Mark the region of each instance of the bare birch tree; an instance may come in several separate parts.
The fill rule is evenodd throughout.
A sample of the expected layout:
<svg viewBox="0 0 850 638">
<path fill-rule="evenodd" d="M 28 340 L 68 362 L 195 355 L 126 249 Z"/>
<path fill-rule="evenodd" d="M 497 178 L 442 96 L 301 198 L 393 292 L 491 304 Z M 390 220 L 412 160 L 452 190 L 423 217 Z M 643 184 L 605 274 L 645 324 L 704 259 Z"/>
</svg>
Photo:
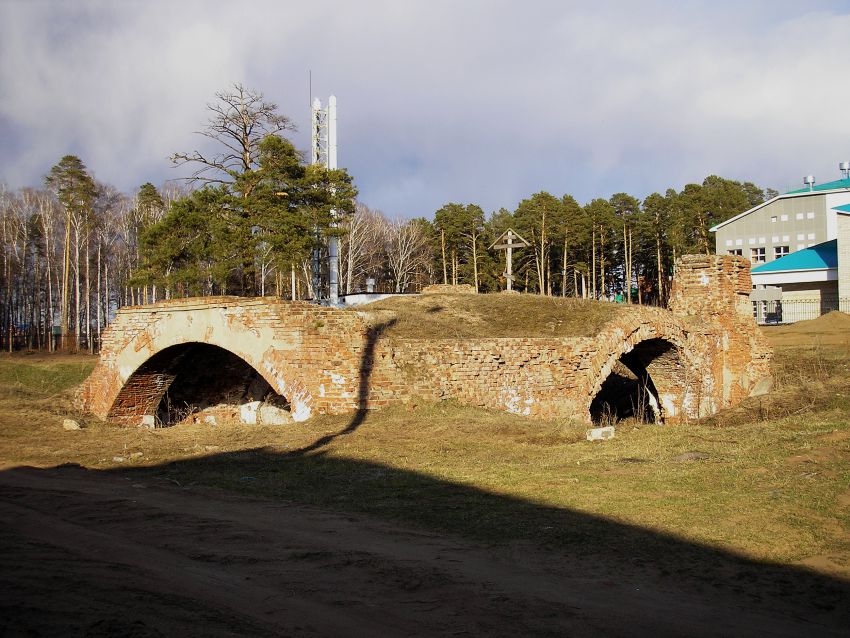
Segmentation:
<svg viewBox="0 0 850 638">
<path fill-rule="evenodd" d="M 386 237 L 387 264 L 394 283 L 394 292 L 399 293 L 407 291 L 414 275 L 429 257 L 427 237 L 417 220 L 397 221 L 387 222 L 385 227 Z"/>
<path fill-rule="evenodd" d="M 382 231 L 385 220 L 380 212 L 371 209 L 358 201 L 355 206 L 354 214 L 343 222 L 342 227 L 346 232 L 341 238 L 340 247 L 340 280 L 345 282 L 344 293 L 350 293 L 355 291 L 357 283 L 370 275 L 374 277 L 380 269 Z"/>
</svg>

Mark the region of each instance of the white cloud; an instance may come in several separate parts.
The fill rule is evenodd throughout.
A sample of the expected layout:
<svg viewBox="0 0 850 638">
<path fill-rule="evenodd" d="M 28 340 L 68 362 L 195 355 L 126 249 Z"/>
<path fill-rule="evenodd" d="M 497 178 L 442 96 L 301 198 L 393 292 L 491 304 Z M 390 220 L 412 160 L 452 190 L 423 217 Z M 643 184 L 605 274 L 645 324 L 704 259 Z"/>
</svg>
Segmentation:
<svg viewBox="0 0 850 638">
<path fill-rule="evenodd" d="M 36 182 L 65 152 L 78 153 L 99 178 L 125 189 L 176 175 L 165 158 L 173 151 L 194 148 L 212 94 L 239 80 L 262 91 L 303 127 L 307 116 L 307 70 L 312 69 L 315 95 L 338 94 L 340 105 L 340 160 L 354 175 L 364 201 L 392 215 L 430 214 L 446 200 L 476 201 L 488 209 L 512 206 L 535 191 L 570 192 L 582 201 L 624 189 L 640 196 L 714 173 L 782 188 L 794 185 L 804 173 L 815 172 L 820 182 L 837 177 L 837 161 L 850 157 L 850 127 L 846 126 L 846 62 L 838 55 L 850 30 L 850 12 L 833 3 L 696 4 L 516 2 L 374 2 L 349 3 L 221 2 L 33 3 L 13 2 L 0 5 L 0 132 L 13 131 L 0 145 L 1 177 L 14 186 Z M 295 139 L 303 148 L 307 137 L 302 131 Z"/>
</svg>

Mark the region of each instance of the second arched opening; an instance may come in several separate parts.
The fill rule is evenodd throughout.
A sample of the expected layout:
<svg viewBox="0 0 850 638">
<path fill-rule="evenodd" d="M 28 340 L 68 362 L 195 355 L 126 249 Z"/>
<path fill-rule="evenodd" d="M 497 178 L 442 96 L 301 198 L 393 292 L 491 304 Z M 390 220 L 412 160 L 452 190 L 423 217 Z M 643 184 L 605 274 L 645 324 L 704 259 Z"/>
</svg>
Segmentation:
<svg viewBox="0 0 850 638">
<path fill-rule="evenodd" d="M 590 404 L 590 417 L 593 422 L 599 424 L 612 424 L 625 419 L 631 419 L 645 423 L 662 423 L 681 409 L 681 396 L 685 387 L 682 362 L 678 348 L 666 339 L 656 338 L 640 342 L 630 351 L 620 356 L 603 382 Z"/>
</svg>

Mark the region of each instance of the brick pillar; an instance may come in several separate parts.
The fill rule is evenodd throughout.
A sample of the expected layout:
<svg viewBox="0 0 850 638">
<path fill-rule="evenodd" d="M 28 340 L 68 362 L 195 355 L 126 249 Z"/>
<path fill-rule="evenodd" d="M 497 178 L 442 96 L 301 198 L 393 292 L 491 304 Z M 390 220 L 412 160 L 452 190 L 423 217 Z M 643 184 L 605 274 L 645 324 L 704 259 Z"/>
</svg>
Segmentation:
<svg viewBox="0 0 850 638">
<path fill-rule="evenodd" d="M 736 314 L 751 317 L 752 313 L 749 297 L 752 288 L 749 261 L 741 257 L 729 255 L 683 255 L 676 263 L 669 307 L 675 313 L 680 315 L 709 316 Z"/>
</svg>

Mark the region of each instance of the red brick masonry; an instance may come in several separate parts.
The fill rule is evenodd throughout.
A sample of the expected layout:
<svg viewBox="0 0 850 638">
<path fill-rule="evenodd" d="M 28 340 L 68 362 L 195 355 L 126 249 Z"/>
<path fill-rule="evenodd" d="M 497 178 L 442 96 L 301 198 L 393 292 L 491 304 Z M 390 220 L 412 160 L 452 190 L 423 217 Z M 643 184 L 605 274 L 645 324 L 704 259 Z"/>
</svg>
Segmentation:
<svg viewBox="0 0 850 638">
<path fill-rule="evenodd" d="M 159 362 L 193 341 L 216 345 L 240 357 L 260 373 L 277 392 L 290 400 L 294 417 L 300 420 L 317 413 L 342 413 L 407 402 L 416 397 L 435 400 L 454 399 L 464 403 L 540 418 L 570 417 L 588 421 L 590 404 L 620 356 L 633 351 L 644 363 L 658 393 L 665 422 L 672 422 L 713 413 L 769 388 L 770 349 L 753 320 L 748 299 L 750 288 L 749 262 L 733 256 L 684 256 L 678 261 L 669 310 L 634 306 L 627 308 L 592 338 L 501 338 L 425 340 L 383 338 L 379 327 L 369 328 L 360 313 L 268 298 L 254 299 L 231 297 L 174 300 L 149 306 L 123 308 L 104 335 L 101 360 L 78 393 L 78 404 L 98 417 L 139 424 L 143 416 L 153 414 L 173 378 Z"/>
</svg>

